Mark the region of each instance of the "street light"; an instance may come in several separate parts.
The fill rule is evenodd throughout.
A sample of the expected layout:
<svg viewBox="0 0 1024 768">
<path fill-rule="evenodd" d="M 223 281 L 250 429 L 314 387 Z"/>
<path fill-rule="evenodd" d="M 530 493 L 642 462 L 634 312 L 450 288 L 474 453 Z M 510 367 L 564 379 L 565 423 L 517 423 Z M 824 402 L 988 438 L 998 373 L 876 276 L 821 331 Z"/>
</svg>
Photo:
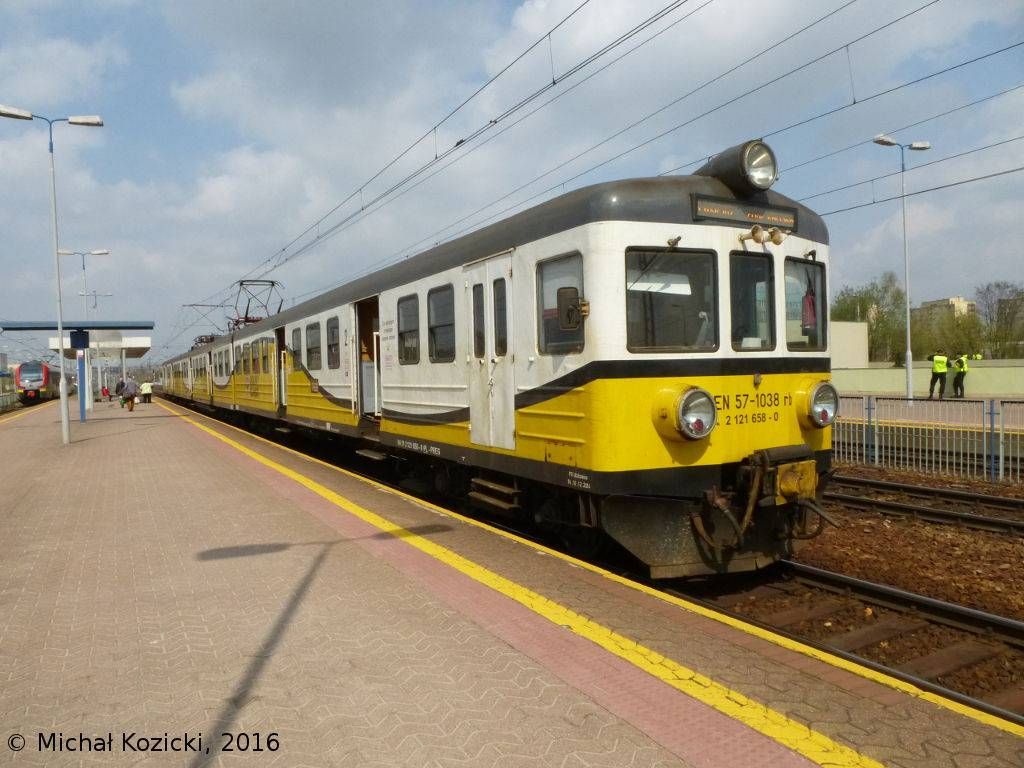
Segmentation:
<svg viewBox="0 0 1024 768">
<path fill-rule="evenodd" d="M 905 184 L 905 157 L 904 150 L 923 151 L 930 149 L 931 145 L 929 141 L 915 141 L 908 144 L 902 144 L 885 134 L 879 134 L 872 140 L 878 145 L 888 147 L 898 147 L 900 151 L 901 170 L 900 174 L 902 214 L 905 278 L 906 347 L 905 356 L 906 382 L 906 396 L 908 400 L 913 398 L 912 364 L 913 360 L 911 341 L 911 306 L 910 283 L 910 268 L 907 233 L 907 222 Z"/>
<path fill-rule="evenodd" d="M 70 441 L 69 429 L 67 386 L 64 361 L 63 327 L 59 241 L 57 224 L 56 191 L 53 152 L 53 123 L 66 122 L 72 125 L 95 127 L 103 127 L 103 120 L 98 116 L 71 116 L 64 118 L 49 118 L 18 108 L 0 105 L 0 117 L 24 120 L 41 119 L 47 123 L 49 135 L 49 149 L 51 193 L 52 239 L 55 256 L 56 282 L 58 313 L 58 332 L 59 362 L 61 375 L 59 385 L 62 435 L 63 444 L 68 445 Z"/>
<path fill-rule="evenodd" d="M 81 256 L 83 283 L 83 291 L 79 292 L 83 297 L 84 320 L 88 322 L 88 293 L 86 273 L 86 255 L 101 256 L 110 254 L 109 249 L 96 249 L 89 251 L 75 251 L 67 249 L 57 249 L 58 256 Z M 92 380 L 91 351 L 88 346 L 84 351 L 85 375 L 85 380 L 80 388 L 80 398 L 85 397 L 85 406 L 86 410 L 92 411 Z"/>
</svg>

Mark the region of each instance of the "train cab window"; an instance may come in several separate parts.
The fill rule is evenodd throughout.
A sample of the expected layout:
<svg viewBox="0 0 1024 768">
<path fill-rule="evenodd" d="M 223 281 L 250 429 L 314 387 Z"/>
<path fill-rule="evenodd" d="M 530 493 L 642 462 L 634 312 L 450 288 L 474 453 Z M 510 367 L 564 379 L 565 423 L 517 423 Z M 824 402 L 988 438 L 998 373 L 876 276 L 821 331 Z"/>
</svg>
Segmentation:
<svg viewBox="0 0 1024 768">
<path fill-rule="evenodd" d="M 250 360 L 251 350 L 250 344 L 243 345 L 242 360 L 242 372 L 245 374 L 249 374 L 251 370 Z"/>
<path fill-rule="evenodd" d="M 398 349 L 398 359 L 400 364 L 418 364 L 420 355 L 419 350 L 419 321 L 418 296 L 413 295 L 400 298 L 397 303 Z"/>
<path fill-rule="evenodd" d="M 485 357 L 485 343 L 486 339 L 484 293 L 484 287 L 482 283 L 473 284 L 472 291 L 473 337 L 474 357 L 479 359 Z"/>
<path fill-rule="evenodd" d="M 327 362 L 328 368 L 332 370 L 340 368 L 340 332 L 339 319 L 336 317 L 330 317 L 326 323 L 326 334 Z"/>
<path fill-rule="evenodd" d="M 711 252 L 684 252 L 661 249 L 629 249 L 626 253 L 626 303 L 627 349 L 632 352 L 712 351 L 718 347 L 715 254 Z"/>
<path fill-rule="evenodd" d="M 428 347 L 429 357 L 432 363 L 455 361 L 455 335 L 454 290 L 451 284 L 430 290 L 427 295 L 428 313 Z"/>
<path fill-rule="evenodd" d="M 537 270 L 538 331 L 538 348 L 541 353 L 562 355 L 581 352 L 584 347 L 584 327 L 582 323 L 575 329 L 565 330 L 560 327 L 558 312 L 558 290 L 564 288 L 575 288 L 582 297 L 583 293 L 582 254 L 575 253 L 538 263 Z"/>
<path fill-rule="evenodd" d="M 319 323 L 313 323 L 306 326 L 306 366 L 308 370 L 313 371 L 320 370 L 322 366 L 321 361 L 321 331 Z"/>
<path fill-rule="evenodd" d="M 504 278 L 498 278 L 493 281 L 494 340 L 494 346 L 495 356 L 500 357 L 507 354 L 508 340 L 508 331 L 506 297 L 506 282 Z"/>
<path fill-rule="evenodd" d="M 786 334 L 787 348 L 791 350 L 822 350 L 826 349 L 826 299 L 824 265 L 818 262 L 792 258 L 787 258 L 785 264 L 785 286 Z"/>
<path fill-rule="evenodd" d="M 732 348 L 739 351 L 759 351 L 775 349 L 775 310 L 773 268 L 772 258 L 766 255 L 734 252 L 730 258 L 730 287 L 732 326 Z"/>
</svg>

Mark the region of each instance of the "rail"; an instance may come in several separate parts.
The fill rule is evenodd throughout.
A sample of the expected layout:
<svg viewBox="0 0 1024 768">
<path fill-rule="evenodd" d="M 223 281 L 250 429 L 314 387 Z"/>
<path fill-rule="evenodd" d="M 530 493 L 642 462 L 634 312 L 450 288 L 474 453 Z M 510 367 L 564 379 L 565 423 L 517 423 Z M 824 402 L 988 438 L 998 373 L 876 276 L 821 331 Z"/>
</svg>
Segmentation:
<svg viewBox="0 0 1024 768">
<path fill-rule="evenodd" d="M 916 666 L 924 657 L 895 664 L 873 659 L 869 649 L 881 636 L 893 640 L 920 630 L 929 623 L 948 627 L 967 641 L 954 639 L 942 646 L 944 668 L 952 670 L 965 669 L 1002 655 L 1019 660 L 1024 643 L 1024 622 L 791 561 L 783 560 L 774 576 L 760 572 L 771 581 L 759 581 L 751 590 L 749 582 L 738 591 L 728 589 L 724 593 L 706 594 L 707 584 L 664 588 L 665 592 L 701 603 L 717 611 L 874 670 L 1019 725 L 1024 725 L 1024 716 L 1013 702 L 1010 709 L 1003 705 L 1004 695 L 1010 693 L 1009 701 L 1016 702 L 1012 688 L 984 692 L 985 700 L 939 682 L 945 673 Z M 744 595 L 777 589 L 781 595 L 789 592 L 785 585 L 799 583 L 833 597 L 801 601 L 797 613 L 818 619 L 843 609 L 836 601 L 856 600 L 865 606 L 878 606 L 904 618 L 900 621 L 887 621 L 853 630 L 839 630 L 838 635 L 819 638 L 810 637 L 797 629 L 800 623 L 789 610 L 759 618 L 748 615 L 741 609 Z M 987 654 L 972 655 L 982 644 L 989 649 Z M 884 625 L 888 624 L 884 636 L 876 631 Z M 927 656 L 932 662 L 940 652 L 933 652 Z"/>
</svg>

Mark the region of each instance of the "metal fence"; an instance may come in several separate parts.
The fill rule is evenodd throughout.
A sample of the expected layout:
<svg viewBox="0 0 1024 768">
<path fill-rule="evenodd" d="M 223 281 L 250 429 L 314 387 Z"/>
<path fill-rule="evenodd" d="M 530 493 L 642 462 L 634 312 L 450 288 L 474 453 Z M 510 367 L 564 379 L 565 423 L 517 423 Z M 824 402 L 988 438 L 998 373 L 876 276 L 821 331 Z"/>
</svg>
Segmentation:
<svg viewBox="0 0 1024 768">
<path fill-rule="evenodd" d="M 838 462 L 870 464 L 877 466 L 950 476 L 1021 482 L 1024 478 L 1024 401 L 998 400 L 936 400 L 867 396 L 842 396 L 840 414 L 833 431 L 834 458 Z"/>
<path fill-rule="evenodd" d="M 6 411 L 14 407 L 17 402 L 17 394 L 14 392 L 9 392 L 5 393 L 0 393 L 0 412 Z"/>
<path fill-rule="evenodd" d="M 1020 482 L 1024 479 L 1024 401 L 1005 400 L 1000 402 L 999 415 L 998 463 L 998 479 Z"/>
</svg>

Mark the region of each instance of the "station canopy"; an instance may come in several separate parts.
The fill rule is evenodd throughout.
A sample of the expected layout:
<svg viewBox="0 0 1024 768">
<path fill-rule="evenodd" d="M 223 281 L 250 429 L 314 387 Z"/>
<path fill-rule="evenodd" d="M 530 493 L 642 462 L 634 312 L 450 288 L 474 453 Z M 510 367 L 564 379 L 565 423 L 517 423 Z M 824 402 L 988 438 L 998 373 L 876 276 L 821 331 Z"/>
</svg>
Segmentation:
<svg viewBox="0 0 1024 768">
<path fill-rule="evenodd" d="M 122 351 L 127 358 L 140 358 L 148 352 L 152 344 L 152 336 L 130 334 L 125 332 L 138 331 L 151 331 L 155 326 L 154 321 L 111 321 L 90 319 L 86 321 L 68 320 L 63 321 L 65 358 L 72 359 L 76 358 L 76 350 L 71 348 L 70 331 L 89 331 L 89 347 L 93 358 L 102 357 L 120 359 Z M 0 332 L 24 332 L 57 331 L 57 321 L 43 321 L 0 321 Z M 54 351 L 59 351 L 58 337 L 49 337 L 49 348 Z"/>
</svg>

